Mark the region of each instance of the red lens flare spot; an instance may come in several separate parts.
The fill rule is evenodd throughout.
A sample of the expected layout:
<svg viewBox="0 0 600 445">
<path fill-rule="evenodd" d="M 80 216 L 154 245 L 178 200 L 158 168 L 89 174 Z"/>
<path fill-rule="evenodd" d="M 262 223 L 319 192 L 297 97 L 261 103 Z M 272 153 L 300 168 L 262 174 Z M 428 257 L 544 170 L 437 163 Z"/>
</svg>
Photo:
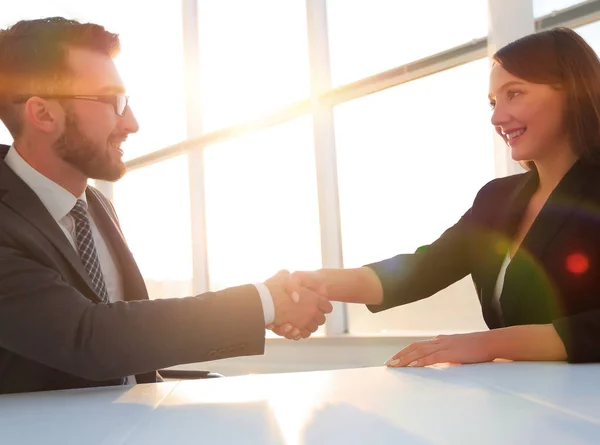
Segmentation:
<svg viewBox="0 0 600 445">
<path fill-rule="evenodd" d="M 574 253 L 567 256 L 566 261 L 566 267 L 568 271 L 574 274 L 582 274 L 586 272 L 589 268 L 589 262 L 588 258 L 584 255 L 580 253 Z"/>
</svg>

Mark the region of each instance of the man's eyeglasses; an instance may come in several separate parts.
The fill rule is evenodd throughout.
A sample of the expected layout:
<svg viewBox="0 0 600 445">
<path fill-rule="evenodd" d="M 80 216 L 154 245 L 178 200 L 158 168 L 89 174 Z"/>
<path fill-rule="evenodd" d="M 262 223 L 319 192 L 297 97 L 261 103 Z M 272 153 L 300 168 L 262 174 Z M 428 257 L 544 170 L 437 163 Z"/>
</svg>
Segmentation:
<svg viewBox="0 0 600 445">
<path fill-rule="evenodd" d="M 70 99 L 85 100 L 105 103 L 111 105 L 118 116 L 122 116 L 124 115 L 128 105 L 128 96 L 123 94 L 114 94 L 112 95 L 42 95 L 18 96 L 13 99 L 14 103 L 24 103 L 30 98 L 36 96 L 47 99 Z"/>
</svg>

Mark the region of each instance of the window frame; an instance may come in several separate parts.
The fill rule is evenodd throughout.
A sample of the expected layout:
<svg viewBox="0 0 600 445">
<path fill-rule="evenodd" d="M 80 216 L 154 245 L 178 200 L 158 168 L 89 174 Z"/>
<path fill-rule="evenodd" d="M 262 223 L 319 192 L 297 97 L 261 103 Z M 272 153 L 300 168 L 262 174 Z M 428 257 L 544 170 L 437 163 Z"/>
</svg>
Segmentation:
<svg viewBox="0 0 600 445">
<path fill-rule="evenodd" d="M 206 134 L 202 132 L 200 92 L 196 81 L 202 74 L 199 55 L 197 14 L 197 0 L 183 0 L 183 35 L 185 51 L 188 137 L 185 141 L 133 159 L 126 163 L 129 170 L 141 168 L 184 153 L 189 156 L 194 283 L 192 288 L 196 294 L 209 290 L 204 213 L 203 148 L 209 145 L 294 119 L 302 115 L 311 114 L 313 119 L 321 234 L 322 267 L 343 267 L 338 184 L 337 179 L 336 151 L 332 109 L 335 105 L 448 69 L 493 54 L 497 48 L 516 38 L 515 33 L 522 35 L 530 33 L 530 28 L 538 31 L 558 26 L 578 27 L 600 19 L 600 0 L 593 0 L 534 19 L 532 0 L 488 0 L 490 29 L 488 36 L 336 88 L 332 88 L 327 25 L 326 0 L 306 0 L 311 84 L 311 97 L 242 124 L 235 125 Z M 342 336 L 353 338 L 349 331 L 346 303 L 335 303 L 336 308 L 328 317 L 324 335 L 333 337 Z M 494 144 L 496 176 L 501 177 L 519 170 L 515 162 L 506 157 L 503 143 L 496 139 Z M 111 197 L 111 184 L 101 183 L 101 189 Z M 506 23 L 505 17 L 511 17 L 511 21 Z M 523 24 L 516 30 L 515 23 Z"/>
</svg>

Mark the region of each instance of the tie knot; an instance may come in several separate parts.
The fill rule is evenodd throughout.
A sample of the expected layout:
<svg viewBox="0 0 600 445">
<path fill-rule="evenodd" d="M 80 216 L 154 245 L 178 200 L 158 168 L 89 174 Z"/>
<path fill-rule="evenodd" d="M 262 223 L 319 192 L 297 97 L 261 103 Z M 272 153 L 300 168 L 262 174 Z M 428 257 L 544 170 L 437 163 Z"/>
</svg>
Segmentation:
<svg viewBox="0 0 600 445">
<path fill-rule="evenodd" d="M 87 204 L 84 200 L 78 199 L 75 205 L 71 211 L 71 215 L 77 220 L 83 220 L 88 218 L 87 211 Z"/>
</svg>

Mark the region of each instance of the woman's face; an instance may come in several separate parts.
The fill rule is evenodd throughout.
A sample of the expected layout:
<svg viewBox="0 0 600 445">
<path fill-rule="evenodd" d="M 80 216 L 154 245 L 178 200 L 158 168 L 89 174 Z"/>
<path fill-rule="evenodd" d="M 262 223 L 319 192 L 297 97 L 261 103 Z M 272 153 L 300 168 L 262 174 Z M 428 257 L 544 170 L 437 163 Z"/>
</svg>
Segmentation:
<svg viewBox="0 0 600 445">
<path fill-rule="evenodd" d="M 561 151 L 571 149 L 564 122 L 564 96 L 561 90 L 556 89 L 549 85 L 528 82 L 511 74 L 496 63 L 492 68 L 490 78 L 489 98 L 493 111 L 491 121 L 496 131 L 510 148 L 512 157 L 516 161 L 539 161 L 549 157 L 556 156 Z"/>
</svg>

